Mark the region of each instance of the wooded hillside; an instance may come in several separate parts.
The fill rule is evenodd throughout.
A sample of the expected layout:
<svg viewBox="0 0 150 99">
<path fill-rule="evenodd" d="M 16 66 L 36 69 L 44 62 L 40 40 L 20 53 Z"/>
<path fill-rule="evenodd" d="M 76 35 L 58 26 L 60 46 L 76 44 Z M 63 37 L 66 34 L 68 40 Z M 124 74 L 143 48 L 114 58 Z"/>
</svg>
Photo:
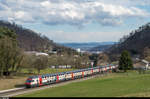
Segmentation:
<svg viewBox="0 0 150 99">
<path fill-rule="evenodd" d="M 18 25 L 14 23 L 12 23 L 5 21 L 0 20 L 0 27 L 6 27 L 12 30 L 14 30 L 17 35 L 17 39 L 19 43 L 19 47 L 24 49 L 26 51 L 40 51 L 44 52 L 54 50 L 56 50 L 60 52 L 66 51 L 66 52 L 70 53 L 70 51 L 74 51 L 74 50 L 63 46 L 55 43 L 47 37 L 43 35 L 42 35 L 39 33 L 37 33 L 29 29 L 23 28 L 23 27 Z"/>
<path fill-rule="evenodd" d="M 148 23 L 144 25 L 133 31 L 127 35 L 123 36 L 120 40 L 119 43 L 114 45 L 106 51 L 111 57 L 112 58 L 116 58 L 114 57 L 119 56 L 120 53 L 124 50 L 128 50 L 132 56 L 139 55 L 137 56 L 141 56 L 142 55 L 144 50 L 146 47 L 150 48 L 150 23 Z"/>
</svg>

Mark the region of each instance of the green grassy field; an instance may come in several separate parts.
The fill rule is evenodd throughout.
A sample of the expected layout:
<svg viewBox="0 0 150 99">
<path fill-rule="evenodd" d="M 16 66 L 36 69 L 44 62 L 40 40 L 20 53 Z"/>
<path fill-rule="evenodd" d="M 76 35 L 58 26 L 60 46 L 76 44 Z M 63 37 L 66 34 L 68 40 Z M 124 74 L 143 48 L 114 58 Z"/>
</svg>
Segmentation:
<svg viewBox="0 0 150 99">
<path fill-rule="evenodd" d="M 138 74 L 135 70 L 134 72 L 122 73 L 117 73 L 109 74 L 105 76 L 91 79 L 89 80 L 78 82 L 76 82 L 66 85 L 53 88 L 46 89 L 38 91 L 28 94 L 20 95 L 16 97 L 119 97 L 136 97 L 141 96 L 143 97 L 150 96 L 150 74 Z"/>
<path fill-rule="evenodd" d="M 41 74 L 54 73 L 60 72 L 69 71 L 76 70 L 74 69 L 58 69 L 46 68 L 48 69 L 41 70 L 40 73 Z M 23 69 L 19 72 L 25 73 L 29 73 L 30 72 L 26 69 Z M 33 69 L 32 73 L 37 74 L 38 74 L 38 71 L 34 69 Z"/>
</svg>

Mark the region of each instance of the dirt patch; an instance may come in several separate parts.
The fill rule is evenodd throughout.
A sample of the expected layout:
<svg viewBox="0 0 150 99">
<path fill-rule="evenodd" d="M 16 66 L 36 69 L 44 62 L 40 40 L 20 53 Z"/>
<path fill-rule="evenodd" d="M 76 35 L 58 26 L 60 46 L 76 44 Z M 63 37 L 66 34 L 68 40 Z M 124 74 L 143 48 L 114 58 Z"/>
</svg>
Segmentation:
<svg viewBox="0 0 150 99">
<path fill-rule="evenodd" d="M 150 97 L 150 92 L 140 92 L 142 93 L 128 94 L 130 95 L 118 96 L 121 97 Z"/>
<path fill-rule="evenodd" d="M 4 78 L 6 79 L 2 78 L 0 80 L 0 90 L 4 90 L 14 88 L 23 87 L 26 79 L 28 78 L 26 77 L 12 77 L 8 78 Z"/>
</svg>

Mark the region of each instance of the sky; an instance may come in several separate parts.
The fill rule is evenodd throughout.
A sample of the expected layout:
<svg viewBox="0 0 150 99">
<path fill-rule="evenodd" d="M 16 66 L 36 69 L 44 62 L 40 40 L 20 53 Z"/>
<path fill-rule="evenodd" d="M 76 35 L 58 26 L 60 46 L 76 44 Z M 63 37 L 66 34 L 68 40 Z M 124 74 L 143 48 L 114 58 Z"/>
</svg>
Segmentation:
<svg viewBox="0 0 150 99">
<path fill-rule="evenodd" d="M 150 22 L 150 0 L 0 0 L 0 20 L 5 20 L 11 22 L 15 22 L 15 23 L 23 26 L 24 27 L 47 36 L 49 38 L 55 42 L 103 42 L 112 41 L 117 42 L 122 37 L 129 34 L 130 32 L 147 23 Z"/>
</svg>

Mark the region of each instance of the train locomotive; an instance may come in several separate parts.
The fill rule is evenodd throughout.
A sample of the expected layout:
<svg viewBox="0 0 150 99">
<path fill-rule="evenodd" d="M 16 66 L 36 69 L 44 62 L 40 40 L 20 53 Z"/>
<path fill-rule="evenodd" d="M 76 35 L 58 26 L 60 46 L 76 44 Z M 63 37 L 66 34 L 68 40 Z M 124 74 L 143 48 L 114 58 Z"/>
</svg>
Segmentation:
<svg viewBox="0 0 150 99">
<path fill-rule="evenodd" d="M 28 78 L 27 79 L 25 83 L 26 88 L 41 87 L 39 86 L 49 85 L 55 83 L 61 82 L 64 81 L 73 80 L 81 78 L 90 76 L 102 73 L 105 73 L 116 69 L 118 67 L 114 65 L 108 65 L 106 66 L 99 66 L 91 68 L 82 69 L 70 71 L 57 73 L 51 74 L 47 74 L 41 75 L 31 76 Z"/>
</svg>

